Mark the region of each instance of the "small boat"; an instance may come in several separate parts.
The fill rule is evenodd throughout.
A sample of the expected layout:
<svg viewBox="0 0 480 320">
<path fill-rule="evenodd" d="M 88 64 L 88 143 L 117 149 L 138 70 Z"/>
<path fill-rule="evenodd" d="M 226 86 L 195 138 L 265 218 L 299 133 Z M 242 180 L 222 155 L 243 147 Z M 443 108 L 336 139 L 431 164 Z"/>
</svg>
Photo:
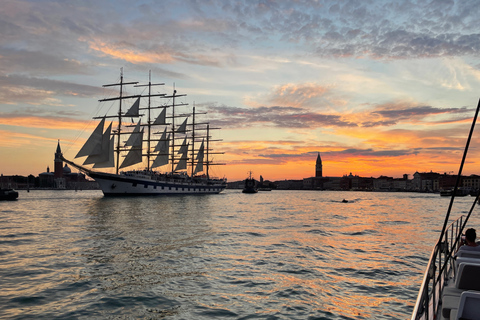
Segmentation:
<svg viewBox="0 0 480 320">
<path fill-rule="evenodd" d="M 12 189 L 2 189 L 4 188 L 0 189 L 0 200 L 17 200 L 18 196 L 18 192 Z"/>
<path fill-rule="evenodd" d="M 470 194 L 470 190 L 469 190 L 462 188 L 457 188 L 455 192 L 455 196 L 466 196 Z M 441 190 L 440 192 L 440 196 L 444 197 L 448 197 L 452 196 L 453 193 L 454 195 L 454 191 L 453 189 L 449 189 L 447 190 Z"/>
<path fill-rule="evenodd" d="M 480 251 L 459 250 L 468 221 L 479 199 L 479 194 L 472 203 L 471 208 L 466 215 L 460 215 L 456 218 L 451 216 L 451 211 L 456 196 L 463 195 L 459 190 L 463 167 L 480 108 L 480 101 L 479 101 L 464 151 L 455 186 L 450 195 L 450 201 L 439 237 L 432 250 L 419 291 L 417 299 L 410 320 L 450 319 L 454 320 L 461 319 L 480 319 Z"/>
<path fill-rule="evenodd" d="M 256 187 L 256 182 L 252 176 L 251 177 L 252 173 L 251 170 L 249 173 L 249 177 L 245 179 L 245 183 L 242 193 L 257 193 L 258 191 L 258 189 Z"/>
<path fill-rule="evenodd" d="M 222 165 L 222 163 L 214 163 L 212 156 L 223 152 L 213 152 L 212 143 L 211 134 L 211 128 L 208 121 L 198 121 L 195 117 L 202 113 L 182 109 L 177 111 L 177 108 L 188 105 L 177 100 L 186 94 L 178 94 L 175 89 L 171 95 L 160 93 L 152 93 L 153 87 L 164 83 L 152 84 L 150 78 L 148 84 L 137 85 L 138 82 L 124 82 L 122 69 L 118 83 L 104 85 L 104 87 L 119 87 L 119 96 L 100 100 L 101 102 L 118 101 L 118 110 L 113 114 L 107 114 L 93 118 L 101 121 L 77 154 L 75 158 L 86 157 L 82 166 L 62 157 L 63 161 L 79 169 L 97 182 L 105 196 L 152 195 L 193 194 L 218 194 L 226 188 L 226 179 L 211 177 L 209 168 L 214 165 Z M 125 93 L 126 87 L 133 85 L 145 89 L 147 93 L 132 95 Z M 114 168 L 113 172 L 97 171 L 98 168 Z M 124 106 L 130 100 L 134 102 L 125 112 Z M 107 119 L 114 119 L 105 129 Z M 156 171 L 157 166 L 163 168 L 163 171 Z M 134 166 L 138 168 L 119 171 Z M 94 167 L 84 167 L 90 164 Z M 134 119 L 138 119 L 135 124 Z"/>
</svg>

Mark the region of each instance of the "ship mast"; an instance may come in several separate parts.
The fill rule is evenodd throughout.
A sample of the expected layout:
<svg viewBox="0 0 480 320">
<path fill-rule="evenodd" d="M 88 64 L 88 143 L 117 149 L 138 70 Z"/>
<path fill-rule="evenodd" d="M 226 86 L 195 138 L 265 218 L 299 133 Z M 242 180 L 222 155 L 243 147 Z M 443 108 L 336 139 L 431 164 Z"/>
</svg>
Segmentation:
<svg viewBox="0 0 480 320">
<path fill-rule="evenodd" d="M 152 95 L 151 91 L 151 87 L 154 86 L 164 85 L 164 83 L 160 83 L 154 84 L 151 83 L 151 71 L 149 71 L 149 80 L 148 84 L 144 85 L 135 85 L 135 87 L 143 87 L 148 86 L 148 104 L 146 109 L 148 110 L 147 129 L 147 154 L 146 152 L 147 160 L 147 170 L 150 170 L 150 158 L 152 154 L 151 151 L 151 129 L 152 125 L 151 116 L 151 97 L 154 96 L 165 96 L 165 94 L 162 94 Z M 143 109 L 145 108 L 140 108 Z"/>
<path fill-rule="evenodd" d="M 175 102 L 176 90 L 174 89 L 172 97 L 172 142 L 171 163 L 172 167 L 171 171 L 172 175 L 174 173 L 174 169 L 175 149 Z"/>
<path fill-rule="evenodd" d="M 119 92 L 119 96 L 115 98 L 111 98 L 99 100 L 100 102 L 107 101 L 115 100 L 119 100 L 118 122 L 118 126 L 116 131 L 114 131 L 114 135 L 117 135 L 117 146 L 115 151 L 116 153 L 116 174 L 120 173 L 119 172 L 119 162 L 121 149 L 120 144 L 120 139 L 122 127 L 122 100 L 125 99 L 139 97 L 138 95 L 134 96 L 123 96 L 123 85 L 134 85 L 139 82 L 123 82 L 123 68 L 121 68 L 120 79 L 120 83 L 103 85 L 103 87 L 120 86 Z"/>
<path fill-rule="evenodd" d="M 225 165 L 225 163 L 212 163 L 210 160 L 210 155 L 215 154 L 224 154 L 224 152 L 210 152 L 210 150 L 209 145 L 211 141 L 222 141 L 222 139 L 216 139 L 214 140 L 210 139 L 210 130 L 214 130 L 219 129 L 221 128 L 210 128 L 209 124 L 207 124 L 207 129 L 206 153 L 206 175 L 207 179 L 210 179 L 209 172 L 209 167 L 212 165 Z"/>
</svg>

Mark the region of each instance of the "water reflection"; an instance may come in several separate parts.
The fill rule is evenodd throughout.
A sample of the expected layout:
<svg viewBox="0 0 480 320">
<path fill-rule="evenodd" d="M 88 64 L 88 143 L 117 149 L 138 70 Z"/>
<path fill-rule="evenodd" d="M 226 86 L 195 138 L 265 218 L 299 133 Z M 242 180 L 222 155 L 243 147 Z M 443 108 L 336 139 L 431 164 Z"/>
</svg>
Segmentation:
<svg viewBox="0 0 480 320">
<path fill-rule="evenodd" d="M 1 233 L 0 276 L 2 288 L 0 295 L 0 312 L 10 318 L 149 318 L 194 319 L 257 317 L 273 317 L 295 319 L 314 317 L 333 319 L 375 319 L 408 318 L 418 291 L 418 286 L 448 203 L 436 195 L 315 192 L 281 192 L 258 193 L 254 197 L 228 190 L 224 194 L 204 196 L 105 198 L 99 193 L 30 192 L 27 198 L 0 209 Z M 468 211 L 472 202 L 460 198 L 459 211 Z M 343 198 L 351 200 L 347 203 L 340 202 Z M 471 223 L 478 225 L 478 218 Z"/>
</svg>

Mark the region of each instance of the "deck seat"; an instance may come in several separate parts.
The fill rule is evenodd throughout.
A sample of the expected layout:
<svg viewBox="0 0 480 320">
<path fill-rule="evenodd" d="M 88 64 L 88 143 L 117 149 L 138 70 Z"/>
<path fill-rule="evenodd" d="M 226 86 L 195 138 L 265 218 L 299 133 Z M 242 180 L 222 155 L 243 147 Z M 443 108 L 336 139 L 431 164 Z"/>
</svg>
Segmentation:
<svg viewBox="0 0 480 320">
<path fill-rule="evenodd" d="M 453 319 L 452 315 L 452 311 L 456 312 L 458 308 L 460 301 L 460 296 L 444 296 L 442 302 L 442 317 L 446 319 Z"/>
<path fill-rule="evenodd" d="M 474 258 L 480 259 L 480 252 L 474 251 L 464 250 L 460 250 L 454 255 L 457 257 Z"/>
<path fill-rule="evenodd" d="M 464 319 L 475 320 L 480 319 L 480 292 L 476 291 L 466 291 L 461 294 L 459 305 L 457 309 L 452 309 L 450 315 L 450 320 L 457 320 Z"/>
<path fill-rule="evenodd" d="M 467 257 L 462 256 L 455 258 L 455 270 L 458 270 L 458 266 L 463 262 L 467 263 L 471 263 L 476 264 L 474 263 L 480 264 L 480 258 L 474 258 L 466 256 Z"/>
<path fill-rule="evenodd" d="M 461 262 L 458 267 L 458 272 L 457 272 L 454 286 L 446 286 L 443 291 L 442 296 L 442 314 L 446 319 L 450 318 L 450 313 L 451 309 L 457 309 L 460 302 L 460 298 L 463 291 L 471 290 L 480 291 L 480 277 L 478 276 L 480 273 L 480 263 Z"/>
</svg>

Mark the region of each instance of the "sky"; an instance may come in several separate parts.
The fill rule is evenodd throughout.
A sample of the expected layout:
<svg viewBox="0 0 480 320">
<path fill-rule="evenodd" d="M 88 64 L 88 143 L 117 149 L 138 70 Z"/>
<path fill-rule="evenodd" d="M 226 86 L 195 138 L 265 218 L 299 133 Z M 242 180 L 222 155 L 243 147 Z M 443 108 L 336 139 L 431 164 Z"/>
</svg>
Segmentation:
<svg viewBox="0 0 480 320">
<path fill-rule="evenodd" d="M 37 175 L 53 167 L 54 154 L 59 140 L 65 158 L 72 160 L 97 123 L 91 118 L 102 114 L 100 100 L 110 93 L 102 85 L 118 82 L 122 68 L 125 81 L 148 82 L 150 70 L 153 83 L 165 82 L 158 92 L 170 94 L 174 87 L 187 103 L 208 114 L 217 139 L 215 161 L 226 164 L 212 168 L 213 174 L 231 181 L 244 179 L 250 171 L 257 180 L 261 174 L 267 180 L 300 179 L 314 176 L 317 153 L 322 157 L 324 176 L 337 177 L 349 174 L 370 177 L 412 175 L 417 172 L 457 173 L 480 95 L 480 3 L 476 0 L 392 1 L 251 0 L 237 1 L 207 0 L 107 1 L 103 0 L 3 0 L 0 21 L 0 173 L 4 175 Z M 474 133 L 463 174 L 480 174 L 480 134 Z"/>
</svg>

